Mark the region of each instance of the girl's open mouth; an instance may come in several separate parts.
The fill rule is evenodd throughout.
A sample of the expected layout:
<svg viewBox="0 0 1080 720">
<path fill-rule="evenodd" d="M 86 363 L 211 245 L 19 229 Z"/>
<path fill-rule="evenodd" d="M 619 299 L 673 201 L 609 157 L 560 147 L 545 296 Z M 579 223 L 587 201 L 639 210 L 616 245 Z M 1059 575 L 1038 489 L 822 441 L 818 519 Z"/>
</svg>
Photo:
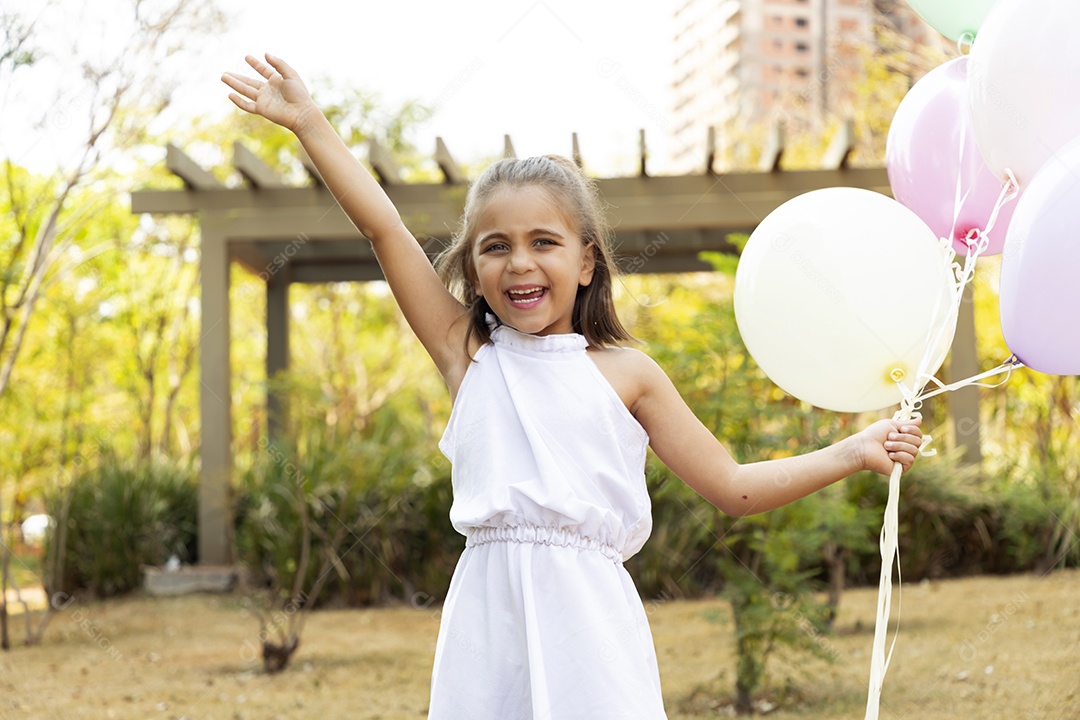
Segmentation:
<svg viewBox="0 0 1080 720">
<path fill-rule="evenodd" d="M 504 293 L 515 307 L 524 308 L 532 307 L 538 304 L 546 294 L 548 288 L 537 287 L 521 291 L 517 289 L 509 290 Z"/>
</svg>

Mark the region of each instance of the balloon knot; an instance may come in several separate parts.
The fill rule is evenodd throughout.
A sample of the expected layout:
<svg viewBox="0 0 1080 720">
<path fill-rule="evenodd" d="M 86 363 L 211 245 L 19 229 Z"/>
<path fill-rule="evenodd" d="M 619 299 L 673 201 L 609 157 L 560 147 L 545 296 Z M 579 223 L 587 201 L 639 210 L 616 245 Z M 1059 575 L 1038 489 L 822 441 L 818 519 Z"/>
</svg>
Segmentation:
<svg viewBox="0 0 1080 720">
<path fill-rule="evenodd" d="M 974 42 L 976 34 L 969 30 L 962 33 L 957 40 L 957 48 L 961 55 L 968 55 Z"/>
<path fill-rule="evenodd" d="M 889 376 L 891 380 L 898 383 L 902 381 L 906 375 L 905 371 L 901 368 L 895 368 L 890 371 Z"/>
</svg>

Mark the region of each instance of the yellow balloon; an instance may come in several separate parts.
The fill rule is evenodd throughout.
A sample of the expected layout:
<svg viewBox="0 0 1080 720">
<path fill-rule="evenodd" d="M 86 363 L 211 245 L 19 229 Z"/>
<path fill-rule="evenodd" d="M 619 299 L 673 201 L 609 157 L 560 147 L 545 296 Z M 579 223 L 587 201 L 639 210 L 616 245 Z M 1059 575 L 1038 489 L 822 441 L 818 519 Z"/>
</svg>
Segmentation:
<svg viewBox="0 0 1080 720">
<path fill-rule="evenodd" d="M 954 281 L 948 260 L 949 252 L 915 213 L 889 197 L 868 190 L 841 187 L 812 191 L 784 203 L 761 222 L 745 246 L 736 273 L 734 301 L 737 324 L 749 352 L 769 378 L 788 393 L 815 406 L 836 411 L 861 412 L 897 405 L 904 398 L 898 382 L 912 392 L 926 382 L 918 372 L 933 374 L 939 369 L 955 334 Z"/>
</svg>

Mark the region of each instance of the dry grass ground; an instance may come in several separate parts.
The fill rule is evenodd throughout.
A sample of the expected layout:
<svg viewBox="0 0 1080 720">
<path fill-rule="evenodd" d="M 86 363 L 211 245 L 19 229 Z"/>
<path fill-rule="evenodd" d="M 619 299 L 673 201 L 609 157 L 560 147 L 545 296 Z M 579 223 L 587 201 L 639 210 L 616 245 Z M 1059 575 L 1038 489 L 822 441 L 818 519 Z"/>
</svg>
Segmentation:
<svg viewBox="0 0 1080 720">
<path fill-rule="evenodd" d="M 360 719 L 423 718 L 438 621 L 435 609 L 394 608 L 318 612 L 311 618 L 295 661 L 281 675 L 265 676 L 253 658 L 257 625 L 232 596 L 192 596 L 175 598 L 131 598 L 97 604 L 75 603 L 53 621 L 42 646 L 0 653 L 0 718 L 178 718 L 230 720 L 273 718 Z M 985 577 L 905 586 L 899 639 L 884 690 L 881 718 L 996 720 L 1003 718 L 1080 718 L 1080 571 L 1063 571 L 1046 576 Z M 728 609 L 720 600 L 647 603 L 658 652 L 668 714 L 672 720 L 723 715 L 734 683 L 734 658 Z M 771 685 L 788 691 L 772 696 L 781 706 L 770 718 L 862 718 L 877 591 L 860 589 L 845 593 L 836 633 L 820 640 L 838 660 L 831 664 L 802 655 L 772 662 Z M 15 631 L 21 633 L 20 618 L 13 618 Z"/>
</svg>

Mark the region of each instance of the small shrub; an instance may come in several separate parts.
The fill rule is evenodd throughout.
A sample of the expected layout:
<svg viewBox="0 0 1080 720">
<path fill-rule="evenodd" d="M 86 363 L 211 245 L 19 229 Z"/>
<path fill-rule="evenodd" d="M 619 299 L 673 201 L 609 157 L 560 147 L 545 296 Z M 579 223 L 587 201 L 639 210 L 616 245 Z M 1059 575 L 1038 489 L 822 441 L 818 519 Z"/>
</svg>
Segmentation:
<svg viewBox="0 0 1080 720">
<path fill-rule="evenodd" d="M 107 453 L 100 464 L 74 477 L 70 485 L 48 494 L 45 502 L 49 514 L 62 520 L 64 493 L 70 493 L 67 511 L 65 545 L 58 587 L 47 588 L 48 592 L 88 592 L 100 598 L 123 594 L 141 586 L 143 565 L 162 565 L 174 553 L 184 562 L 197 561 L 197 474 L 196 469 L 155 462 L 141 464 L 122 461 Z M 46 538 L 46 555 L 52 553 L 59 534 L 55 528 Z"/>
<path fill-rule="evenodd" d="M 305 428 L 300 440 L 287 446 L 262 444 L 252 463 L 240 476 L 236 504 L 236 539 L 238 559 L 248 570 L 256 586 L 263 587 L 285 602 L 296 587 L 311 588 L 320 572 L 321 559 L 333 553 L 333 573 L 321 593 L 317 604 L 361 606 L 396 600 L 428 604 L 443 597 L 465 540 L 450 525 L 449 512 L 452 501 L 449 464 L 432 454 L 430 445 L 396 419 L 393 408 L 384 408 L 362 436 L 335 438 L 330 432 L 316 427 Z M 295 576 L 301 555 L 304 532 L 299 502 L 306 502 L 310 534 L 308 575 L 298 583 Z"/>
</svg>

